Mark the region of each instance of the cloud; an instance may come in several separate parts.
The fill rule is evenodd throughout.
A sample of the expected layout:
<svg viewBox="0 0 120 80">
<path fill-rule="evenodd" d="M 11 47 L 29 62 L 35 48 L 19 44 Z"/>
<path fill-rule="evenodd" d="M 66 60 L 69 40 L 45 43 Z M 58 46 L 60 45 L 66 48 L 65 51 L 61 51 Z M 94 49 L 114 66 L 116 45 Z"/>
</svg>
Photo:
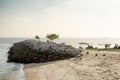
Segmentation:
<svg viewBox="0 0 120 80">
<path fill-rule="evenodd" d="M 74 29 L 76 33 L 80 36 L 94 36 L 98 37 L 107 36 L 113 36 L 114 33 L 117 37 L 118 35 L 118 31 L 120 24 L 119 22 L 120 20 L 120 2 L 119 0 L 69 0 L 69 2 L 67 2 L 58 6 L 53 7 L 45 10 L 51 17 L 51 21 L 53 21 L 53 25 L 55 23 L 61 25 L 59 26 L 64 26 L 66 27 L 65 30 L 68 28 L 70 30 L 69 32 L 72 36 L 76 36 L 73 30 Z M 116 34 L 117 31 L 117 36 Z"/>
</svg>

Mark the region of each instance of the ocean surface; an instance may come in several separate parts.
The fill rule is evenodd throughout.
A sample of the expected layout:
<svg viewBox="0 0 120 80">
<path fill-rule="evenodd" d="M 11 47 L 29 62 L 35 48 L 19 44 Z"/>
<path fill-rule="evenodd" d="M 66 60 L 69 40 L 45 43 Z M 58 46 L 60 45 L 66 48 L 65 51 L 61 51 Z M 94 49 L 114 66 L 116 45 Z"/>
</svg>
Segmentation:
<svg viewBox="0 0 120 80">
<path fill-rule="evenodd" d="M 22 64 L 13 63 L 9 63 L 5 62 L 7 61 L 7 55 L 8 57 L 7 51 L 8 53 L 9 49 L 13 44 L 13 43 L 17 42 L 28 39 L 26 38 L 0 38 L 0 80 L 25 80 L 24 70 L 23 72 L 24 65 Z M 104 48 L 104 45 L 101 44 L 111 44 L 110 48 L 111 47 L 115 47 L 113 46 L 117 43 L 118 44 L 120 44 L 120 38 L 61 38 L 57 40 L 55 40 L 55 42 L 60 43 L 65 43 L 69 45 L 71 45 L 77 48 L 80 46 L 84 48 L 88 45 L 82 45 L 78 44 L 81 42 L 84 43 L 88 43 L 94 47 L 100 48 Z M 46 39 L 44 38 L 42 38 L 41 41 L 46 41 Z"/>
</svg>

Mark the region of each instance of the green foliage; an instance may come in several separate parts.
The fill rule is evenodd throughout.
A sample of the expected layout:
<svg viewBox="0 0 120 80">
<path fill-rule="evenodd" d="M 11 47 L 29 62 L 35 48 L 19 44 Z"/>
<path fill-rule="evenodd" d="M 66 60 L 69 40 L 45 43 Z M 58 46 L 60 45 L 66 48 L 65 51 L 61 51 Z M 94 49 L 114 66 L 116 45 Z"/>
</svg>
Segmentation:
<svg viewBox="0 0 120 80">
<path fill-rule="evenodd" d="M 111 45 L 112 44 L 103 44 L 105 45 L 105 49 L 109 48 Z"/>
<path fill-rule="evenodd" d="M 37 34 L 35 37 L 36 40 L 40 40 L 40 38 Z"/>
<path fill-rule="evenodd" d="M 69 48 L 73 48 L 73 46 L 71 45 L 65 45 Z"/>
<path fill-rule="evenodd" d="M 59 38 L 59 35 L 51 33 L 52 34 L 47 34 L 46 37 L 47 38 L 51 41 L 52 41 Z"/>
</svg>

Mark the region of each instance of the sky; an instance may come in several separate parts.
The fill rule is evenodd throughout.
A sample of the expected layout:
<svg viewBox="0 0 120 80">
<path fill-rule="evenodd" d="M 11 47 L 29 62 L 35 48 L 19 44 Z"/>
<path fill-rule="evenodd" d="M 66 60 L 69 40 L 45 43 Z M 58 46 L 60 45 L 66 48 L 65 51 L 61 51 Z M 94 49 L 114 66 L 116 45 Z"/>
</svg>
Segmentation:
<svg viewBox="0 0 120 80">
<path fill-rule="evenodd" d="M 0 0 L 0 37 L 32 37 L 36 35 L 38 35 L 41 37 L 45 37 L 47 33 L 48 34 L 51 33 L 55 33 L 60 35 L 60 37 L 115 37 L 119 38 L 120 36 L 120 0 Z"/>
</svg>

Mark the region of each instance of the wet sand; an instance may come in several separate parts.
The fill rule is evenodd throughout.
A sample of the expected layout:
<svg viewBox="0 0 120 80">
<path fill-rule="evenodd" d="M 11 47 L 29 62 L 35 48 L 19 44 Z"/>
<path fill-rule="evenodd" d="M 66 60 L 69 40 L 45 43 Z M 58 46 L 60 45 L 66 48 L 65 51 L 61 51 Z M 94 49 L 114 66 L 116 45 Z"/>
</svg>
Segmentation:
<svg viewBox="0 0 120 80">
<path fill-rule="evenodd" d="M 25 73 L 26 80 L 120 80 L 120 52 L 111 51 L 107 51 L 89 50 L 85 50 L 80 54 L 84 54 L 82 55 L 80 55 L 76 58 L 74 58 L 66 60 L 55 61 L 46 63 L 30 64 L 25 65 L 24 71 Z"/>
</svg>

